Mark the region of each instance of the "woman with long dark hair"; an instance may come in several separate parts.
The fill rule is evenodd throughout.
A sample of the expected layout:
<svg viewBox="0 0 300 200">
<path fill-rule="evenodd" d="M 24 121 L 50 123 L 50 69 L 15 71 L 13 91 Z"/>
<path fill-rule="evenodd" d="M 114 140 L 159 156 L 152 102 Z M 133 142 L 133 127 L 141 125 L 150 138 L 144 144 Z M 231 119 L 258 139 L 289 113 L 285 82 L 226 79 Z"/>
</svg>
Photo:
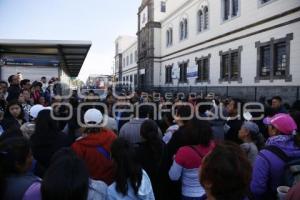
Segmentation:
<svg viewBox="0 0 300 200">
<path fill-rule="evenodd" d="M 21 125 L 25 123 L 24 114 L 24 112 L 21 104 L 16 100 L 9 102 L 6 108 L 5 115 L 4 113 L 4 118 L 1 123 L 3 130 L 5 131 L 9 129 L 17 129 L 21 127 Z"/>
<path fill-rule="evenodd" d="M 146 171 L 149 176 L 152 183 L 154 193 L 157 199 L 159 194 L 158 193 L 158 176 L 160 172 L 160 165 L 162 160 L 163 154 L 165 150 L 165 146 L 164 142 L 160 139 L 159 134 L 159 129 L 155 121 L 151 120 L 148 120 L 144 121 L 141 127 L 140 134 L 143 140 L 136 149 L 137 158 L 143 169 Z"/>
<path fill-rule="evenodd" d="M 139 164 L 136 159 L 134 148 L 130 142 L 123 138 L 117 138 L 112 145 L 111 150 L 113 161 L 115 162 L 116 168 L 115 182 L 109 186 L 108 191 L 108 200 L 128 200 L 126 199 L 135 200 L 155 200 L 150 180 L 146 172 L 142 168 Z"/>
<path fill-rule="evenodd" d="M 63 148 L 54 154 L 51 160 L 51 164 L 45 175 L 41 188 L 42 198 L 44 200 L 51 200 L 55 199 L 64 200 L 74 199 L 79 200 L 106 199 L 107 188 L 106 184 L 100 181 L 96 181 L 89 179 L 88 171 L 85 164 L 83 160 L 78 157 L 70 148 Z"/>
<path fill-rule="evenodd" d="M 33 156 L 38 162 L 36 173 L 38 176 L 42 177 L 45 171 L 48 167 L 50 163 L 50 160 L 53 154 L 62 147 L 66 147 L 71 145 L 71 141 L 69 139 L 64 133 L 60 132 L 58 128 L 57 123 L 52 117 L 49 108 L 44 110 L 40 111 L 37 117 L 36 122 L 35 131 L 33 135 L 32 135 L 30 139 L 32 146 Z"/>
</svg>

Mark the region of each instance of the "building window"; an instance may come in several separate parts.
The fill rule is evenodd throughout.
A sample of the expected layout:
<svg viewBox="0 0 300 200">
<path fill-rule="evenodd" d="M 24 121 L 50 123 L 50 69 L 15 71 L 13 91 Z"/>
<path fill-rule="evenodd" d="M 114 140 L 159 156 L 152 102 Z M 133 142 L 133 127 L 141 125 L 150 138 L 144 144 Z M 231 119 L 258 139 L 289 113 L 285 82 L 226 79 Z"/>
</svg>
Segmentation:
<svg viewBox="0 0 300 200">
<path fill-rule="evenodd" d="M 234 17 L 238 15 L 239 6 L 238 1 L 239 0 L 232 0 L 232 17 Z"/>
<path fill-rule="evenodd" d="M 222 0 L 222 5 L 223 21 L 225 21 L 235 17 L 239 15 L 240 11 L 240 0 Z"/>
<path fill-rule="evenodd" d="M 204 30 L 208 29 L 208 22 L 209 18 L 208 13 L 208 7 L 205 7 L 204 10 Z"/>
<path fill-rule="evenodd" d="M 274 71 L 274 76 L 285 76 L 287 61 L 286 43 L 284 42 L 280 42 L 282 43 L 277 43 L 275 46 L 275 54 Z"/>
<path fill-rule="evenodd" d="M 229 80 L 229 64 L 230 66 L 229 61 L 229 54 L 224 54 L 226 55 L 222 55 L 222 62 L 221 69 L 222 73 L 221 74 L 221 78 L 224 80 Z"/>
<path fill-rule="evenodd" d="M 134 63 L 133 62 L 133 54 L 131 52 L 130 57 L 130 64 Z"/>
<path fill-rule="evenodd" d="M 184 38 L 184 24 L 182 20 L 180 23 L 180 40 L 183 40 Z"/>
<path fill-rule="evenodd" d="M 196 80 L 196 82 L 210 82 L 209 78 L 209 74 L 210 70 L 209 71 L 210 59 L 211 55 L 210 54 L 206 57 L 197 58 L 195 59 L 198 67 L 198 76 Z"/>
<path fill-rule="evenodd" d="M 226 20 L 228 20 L 230 16 L 230 0 L 224 0 L 224 4 L 223 2 L 224 6 L 223 4 L 224 10 L 224 15 L 223 19 Z"/>
<path fill-rule="evenodd" d="M 260 55 L 260 72 L 259 72 L 261 77 L 266 77 L 270 76 L 270 58 L 271 54 L 270 47 L 269 45 L 265 46 L 260 47 L 261 54 Z"/>
<path fill-rule="evenodd" d="M 170 35 L 169 40 L 169 45 L 171 46 L 173 43 L 173 30 L 171 27 L 169 30 Z"/>
<path fill-rule="evenodd" d="M 138 53 L 136 49 L 135 51 L 135 62 L 139 61 L 138 60 Z"/>
<path fill-rule="evenodd" d="M 170 34 L 169 30 L 167 30 L 166 35 L 166 45 L 167 47 L 171 44 L 169 44 L 170 38 Z"/>
<path fill-rule="evenodd" d="M 204 30 L 208 29 L 208 19 L 209 21 L 208 12 L 208 8 L 207 6 L 202 9 L 198 11 L 198 32 L 200 32 Z"/>
<path fill-rule="evenodd" d="M 126 66 L 130 65 L 129 64 L 129 56 L 127 56 L 126 59 Z"/>
<path fill-rule="evenodd" d="M 166 33 L 166 37 L 167 47 L 172 45 L 173 41 L 173 29 L 171 28 L 169 28 Z"/>
<path fill-rule="evenodd" d="M 185 19 L 181 21 L 180 24 L 180 40 L 187 39 L 188 35 L 188 23 L 187 19 Z"/>
<path fill-rule="evenodd" d="M 186 18 L 184 21 L 184 38 L 185 40 L 188 36 L 188 22 Z"/>
<path fill-rule="evenodd" d="M 172 83 L 172 65 L 168 66 L 166 66 L 165 77 L 166 75 L 165 80 L 166 85 L 168 83 Z"/>
<path fill-rule="evenodd" d="M 166 2 L 165 1 L 161 1 L 161 12 L 166 12 Z"/>
<path fill-rule="evenodd" d="M 225 52 L 220 51 L 220 58 L 221 56 L 220 62 L 221 60 L 220 67 L 220 77 L 219 82 L 227 81 L 229 82 L 233 81 L 237 81 L 240 83 L 242 82 L 241 73 L 241 55 L 242 47 L 241 45 L 238 49 L 234 50 L 229 49 L 229 51 Z"/>
<path fill-rule="evenodd" d="M 200 33 L 203 29 L 203 14 L 202 10 L 199 10 L 198 13 L 198 30 Z"/>
<path fill-rule="evenodd" d="M 180 70 L 179 79 L 179 83 L 187 83 L 187 72 L 188 62 L 184 62 L 184 63 L 179 64 L 179 70 L 180 68 L 179 72 Z"/>
<path fill-rule="evenodd" d="M 257 60 L 257 74 L 254 81 L 258 82 L 261 80 L 270 80 L 271 82 L 275 79 L 283 79 L 288 82 L 292 80 L 292 76 L 290 73 L 290 41 L 293 40 L 293 34 L 291 33 L 285 37 L 277 40 L 271 39 L 271 41 L 263 43 L 256 42 L 257 54 L 258 59 Z"/>
<path fill-rule="evenodd" d="M 123 67 L 125 67 L 125 62 L 126 64 L 125 58 L 123 58 Z"/>
<path fill-rule="evenodd" d="M 233 52 L 231 55 L 231 79 L 236 80 L 239 78 L 239 53 L 237 52 Z"/>
</svg>

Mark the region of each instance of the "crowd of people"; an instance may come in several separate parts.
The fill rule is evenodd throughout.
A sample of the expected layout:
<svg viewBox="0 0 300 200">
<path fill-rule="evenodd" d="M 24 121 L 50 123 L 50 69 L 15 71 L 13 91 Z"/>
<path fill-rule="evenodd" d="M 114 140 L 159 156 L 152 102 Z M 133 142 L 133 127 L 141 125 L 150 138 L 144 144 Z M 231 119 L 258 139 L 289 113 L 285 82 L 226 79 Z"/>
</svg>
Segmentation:
<svg viewBox="0 0 300 200">
<path fill-rule="evenodd" d="M 261 97 L 260 102 L 264 109 L 262 113 L 254 110 L 258 108 L 254 105 L 250 111 L 239 110 L 245 101 L 234 98 L 187 96 L 175 96 L 169 98 L 136 91 L 129 97 L 124 91 L 117 95 L 108 90 L 106 98 L 102 99 L 92 90 L 85 93 L 83 97 L 74 92 L 67 99 L 61 96 L 61 87 L 57 78 L 53 78 L 48 81 L 45 77 L 33 82 L 17 74 L 9 76 L 8 81 L 0 81 L 0 199 L 19 200 L 61 200 L 74 199 L 83 200 L 87 199 L 104 200 L 264 200 L 276 200 L 278 196 L 280 186 L 289 186 L 284 198 L 288 200 L 300 200 L 300 100 L 291 105 L 285 104 L 279 95 L 269 100 Z M 151 105 L 157 105 L 158 110 Z"/>
</svg>

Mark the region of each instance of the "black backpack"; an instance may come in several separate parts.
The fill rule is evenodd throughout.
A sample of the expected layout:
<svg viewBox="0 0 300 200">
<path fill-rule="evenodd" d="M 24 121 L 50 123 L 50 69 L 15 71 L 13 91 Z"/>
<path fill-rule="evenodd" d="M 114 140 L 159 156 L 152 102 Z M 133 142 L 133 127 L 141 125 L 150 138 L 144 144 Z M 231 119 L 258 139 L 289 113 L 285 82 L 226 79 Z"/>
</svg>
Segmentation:
<svg viewBox="0 0 300 200">
<path fill-rule="evenodd" d="M 284 171 L 283 181 L 282 185 L 291 187 L 295 185 L 300 182 L 300 157 L 295 158 L 291 158 L 286 155 L 286 153 L 279 148 L 271 145 L 272 146 L 267 146 L 263 149 L 270 151 L 280 158 L 282 160 L 285 162 L 285 166 Z"/>
</svg>

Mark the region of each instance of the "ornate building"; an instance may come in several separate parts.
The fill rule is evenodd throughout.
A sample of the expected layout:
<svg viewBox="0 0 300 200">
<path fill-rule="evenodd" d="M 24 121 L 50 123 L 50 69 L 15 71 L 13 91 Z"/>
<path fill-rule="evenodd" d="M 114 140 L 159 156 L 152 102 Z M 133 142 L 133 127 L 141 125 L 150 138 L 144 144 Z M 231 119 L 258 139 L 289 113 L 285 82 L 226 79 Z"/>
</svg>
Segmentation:
<svg viewBox="0 0 300 200">
<path fill-rule="evenodd" d="M 220 0 L 216 1 L 208 0 L 143 0 L 138 11 L 138 21 L 137 42 L 138 58 L 136 71 L 140 88 L 149 90 L 193 92 L 201 92 L 205 93 L 212 92 L 224 96 L 237 96 L 253 100 L 257 99 L 261 96 L 269 97 L 278 93 L 289 102 L 299 99 L 300 93 L 300 41 L 300 0 L 255 0 L 251 1 L 235 0 Z"/>
</svg>

